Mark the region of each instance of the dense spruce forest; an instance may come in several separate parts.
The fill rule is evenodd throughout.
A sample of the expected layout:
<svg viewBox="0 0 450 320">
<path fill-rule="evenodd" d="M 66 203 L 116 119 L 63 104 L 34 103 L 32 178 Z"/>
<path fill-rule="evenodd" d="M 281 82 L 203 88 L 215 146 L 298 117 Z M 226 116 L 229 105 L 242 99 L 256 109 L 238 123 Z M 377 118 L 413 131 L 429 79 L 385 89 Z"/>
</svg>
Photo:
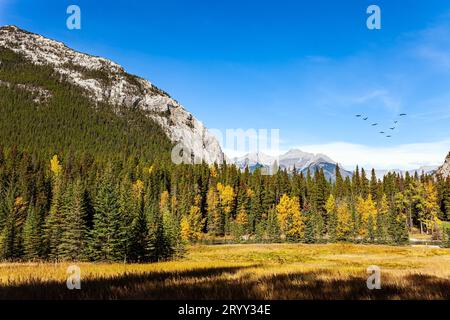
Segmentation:
<svg viewBox="0 0 450 320">
<path fill-rule="evenodd" d="M 428 176 L 401 176 L 389 173 L 381 182 L 374 177 L 368 179 L 364 170 L 356 170 L 352 179 L 342 179 L 338 170 L 336 183 L 328 182 L 320 170 L 306 176 L 280 171 L 272 176 L 262 176 L 258 170 L 252 173 L 227 165 L 177 165 L 154 163 L 131 157 L 122 162 L 102 162 L 87 154 L 79 159 L 69 155 L 61 160 L 56 155 L 46 162 L 35 154 L 19 151 L 15 148 L 2 148 L 0 155 L 0 172 L 1 194 L 0 200 L 1 254 L 2 259 L 27 259 L 126 261 L 153 261 L 167 259 L 183 253 L 183 244 L 223 238 L 233 241 L 279 242 L 283 241 L 313 243 L 348 241 L 359 243 L 375 243 L 402 244 L 408 242 L 408 233 L 413 227 L 440 240 L 444 234 L 441 222 L 450 217 L 450 179 L 434 179 Z"/>
<path fill-rule="evenodd" d="M 216 240 L 242 242 L 292 242 L 319 243 L 343 241 L 362 243 L 402 244 L 408 242 L 408 233 L 413 230 L 431 235 L 435 240 L 447 237 L 443 221 L 450 220 L 450 178 L 388 174 L 381 180 L 357 167 L 352 178 L 343 179 L 337 167 L 335 182 L 328 181 L 322 171 L 310 172 L 306 175 L 281 171 L 271 176 L 262 175 L 260 171 L 241 171 L 233 165 L 173 165 L 169 157 L 172 145 L 160 127 L 141 110 L 133 110 L 92 103 L 81 90 L 67 83 L 49 67 L 27 64 L 14 52 L 2 49 L 0 55 L 0 189 L 0 260 L 76 260 L 137 262 L 165 260 L 182 255 L 187 243 Z M 44 101 L 40 96 L 43 91 L 48 93 Z"/>
</svg>

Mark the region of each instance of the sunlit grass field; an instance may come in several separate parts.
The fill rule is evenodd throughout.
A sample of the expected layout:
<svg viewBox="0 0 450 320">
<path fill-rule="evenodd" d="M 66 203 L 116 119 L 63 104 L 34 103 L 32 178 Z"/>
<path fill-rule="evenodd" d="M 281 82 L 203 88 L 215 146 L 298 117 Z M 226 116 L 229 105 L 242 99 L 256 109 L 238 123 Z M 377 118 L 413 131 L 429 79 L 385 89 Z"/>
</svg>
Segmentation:
<svg viewBox="0 0 450 320">
<path fill-rule="evenodd" d="M 150 264 L 53 263 L 0 263 L 0 299 L 450 299 L 450 249 L 424 247 L 398 247 L 367 245 L 339 244 L 309 245 L 291 244 L 242 244 L 238 245 L 189 246 L 185 258 L 175 261 Z M 67 266 L 77 264 L 81 269 L 81 290 L 70 290 L 66 288 Z M 381 290 L 368 290 L 366 283 L 368 277 L 367 268 L 372 265 L 381 267 Z"/>
</svg>

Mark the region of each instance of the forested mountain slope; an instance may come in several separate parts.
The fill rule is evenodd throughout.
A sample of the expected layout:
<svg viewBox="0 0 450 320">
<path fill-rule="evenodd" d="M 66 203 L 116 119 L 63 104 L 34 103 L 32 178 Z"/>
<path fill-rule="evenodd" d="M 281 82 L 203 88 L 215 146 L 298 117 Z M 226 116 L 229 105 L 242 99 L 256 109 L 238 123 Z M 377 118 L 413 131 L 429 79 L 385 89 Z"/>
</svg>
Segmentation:
<svg viewBox="0 0 450 320">
<path fill-rule="evenodd" d="M 11 85 L 21 85 L 23 93 L 39 95 L 44 94 L 41 104 L 49 103 L 51 111 L 62 114 L 64 119 L 53 119 L 64 121 L 60 128 L 65 129 L 68 121 L 77 116 L 90 111 L 85 107 L 92 106 L 103 113 L 102 117 L 113 118 L 112 113 L 126 118 L 116 120 L 127 124 L 133 132 L 136 137 L 139 133 L 139 125 L 147 132 L 155 131 L 153 138 L 157 137 L 160 133 L 148 118 L 158 123 L 172 143 L 182 143 L 192 155 L 209 163 L 216 162 L 221 163 L 224 157 L 217 140 L 195 117 L 169 95 L 146 80 L 128 73 L 119 65 L 104 58 L 96 57 L 74 51 L 62 43 L 20 29 L 14 26 L 0 27 L 0 48 L 2 48 L 2 74 L 0 78 L 3 82 L 2 86 L 11 89 Z M 93 122 L 80 119 L 87 127 Z M 151 139 L 148 143 L 159 145 L 158 141 Z M 51 109 L 56 105 L 62 106 L 60 110 Z M 144 133 L 137 140 L 147 138 Z M 72 132 L 69 126 L 67 134 L 80 132 Z M 91 110 L 93 117 L 100 116 Z M 80 110 L 74 107 L 81 103 Z M 135 139 L 127 132 L 128 138 Z M 97 135 L 91 131 L 87 135 Z M 40 134 L 44 138 L 46 131 Z M 147 119 L 140 119 L 144 114 Z M 97 142 L 104 142 L 100 137 Z M 108 140 L 107 144 L 116 140 Z M 72 109 L 66 110 L 70 105 Z M 96 119 L 97 123 L 103 121 Z M 145 145 L 139 144 L 144 149 Z"/>
</svg>

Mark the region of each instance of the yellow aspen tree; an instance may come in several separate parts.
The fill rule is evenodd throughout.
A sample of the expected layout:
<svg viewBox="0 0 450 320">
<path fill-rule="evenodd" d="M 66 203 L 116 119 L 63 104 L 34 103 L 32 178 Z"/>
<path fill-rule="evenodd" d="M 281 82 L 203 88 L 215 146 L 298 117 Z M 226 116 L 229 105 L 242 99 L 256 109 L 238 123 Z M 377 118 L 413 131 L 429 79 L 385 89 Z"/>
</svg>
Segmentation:
<svg viewBox="0 0 450 320">
<path fill-rule="evenodd" d="M 299 199 L 295 197 L 290 198 L 288 195 L 284 194 L 281 198 L 279 203 L 276 207 L 277 214 L 282 232 L 284 232 L 286 239 L 293 240 L 299 240 L 303 238 L 304 234 L 304 223 L 302 214 L 300 208 Z"/>
<path fill-rule="evenodd" d="M 246 211 L 245 210 L 241 210 L 236 217 L 236 222 L 241 226 L 246 226 L 248 223 L 248 215 Z"/>
<path fill-rule="evenodd" d="M 143 195 L 144 189 L 144 183 L 139 178 L 132 186 L 133 195 L 135 199 L 141 199 L 139 198 Z"/>
<path fill-rule="evenodd" d="M 372 195 L 370 193 L 365 201 L 360 195 L 357 200 L 355 207 L 358 217 L 360 223 L 358 233 L 360 236 L 364 237 L 368 236 L 371 231 L 373 231 L 374 223 L 376 220 L 377 209 L 375 203 L 372 199 Z"/>
<path fill-rule="evenodd" d="M 337 215 L 336 212 L 336 201 L 333 195 L 334 194 L 330 194 L 325 204 L 326 218 L 326 230 L 329 240 L 333 242 L 334 241 L 336 240 Z"/>
<path fill-rule="evenodd" d="M 188 218 L 187 219 L 189 226 L 190 233 L 189 238 L 192 240 L 197 240 L 201 239 L 202 235 L 203 228 L 205 223 L 205 219 L 202 217 L 202 213 L 200 207 L 201 200 L 201 196 L 197 194 L 194 198 L 194 204 L 191 206 Z"/>
<path fill-rule="evenodd" d="M 222 213 L 220 207 L 220 203 L 218 191 L 215 187 L 211 187 L 208 191 L 207 198 L 207 208 L 208 216 L 207 225 L 208 233 L 215 236 L 223 235 L 224 231 L 224 221 Z"/>
<path fill-rule="evenodd" d="M 335 212 L 336 208 L 336 202 L 334 197 L 331 193 L 327 200 L 325 205 L 325 209 L 328 216 L 329 215 L 334 212 Z"/>
<path fill-rule="evenodd" d="M 217 189 L 219 192 L 221 206 L 224 211 L 225 214 L 229 214 L 231 212 L 234 201 L 235 196 L 234 192 L 233 187 L 226 185 L 225 186 L 220 183 L 217 184 Z"/>
<path fill-rule="evenodd" d="M 217 170 L 215 166 L 213 165 L 211 165 L 210 168 L 210 175 L 212 178 L 216 178 L 218 174 L 217 175 Z"/>
<path fill-rule="evenodd" d="M 229 234 L 231 230 L 230 231 L 231 227 L 230 225 L 232 222 L 231 214 L 235 201 L 235 195 L 233 187 L 232 187 L 228 185 L 223 185 L 220 183 L 217 184 L 217 189 L 219 193 L 220 203 L 220 205 L 224 215 L 223 220 L 224 218 L 224 230 L 225 234 Z"/>
<path fill-rule="evenodd" d="M 62 172 L 62 167 L 59 160 L 57 155 L 54 155 L 50 161 L 50 169 L 52 173 L 53 173 L 55 177 L 59 177 Z"/>
<path fill-rule="evenodd" d="M 429 232 L 433 233 L 436 228 L 437 230 L 441 222 L 438 218 L 439 207 L 438 204 L 438 194 L 436 189 L 432 182 L 428 180 L 428 182 L 424 184 L 424 199 L 423 214 L 421 218 L 427 229 L 427 233 Z"/>
<path fill-rule="evenodd" d="M 191 240 L 191 231 L 189 223 L 188 218 L 184 216 L 181 221 L 180 225 L 181 233 L 181 237 L 184 242 L 187 242 Z"/>
<path fill-rule="evenodd" d="M 352 225 L 352 221 L 351 214 L 349 207 L 346 201 L 341 201 L 337 206 L 336 211 L 337 219 L 336 232 L 336 236 L 338 240 L 348 240 L 353 227 Z"/>
</svg>

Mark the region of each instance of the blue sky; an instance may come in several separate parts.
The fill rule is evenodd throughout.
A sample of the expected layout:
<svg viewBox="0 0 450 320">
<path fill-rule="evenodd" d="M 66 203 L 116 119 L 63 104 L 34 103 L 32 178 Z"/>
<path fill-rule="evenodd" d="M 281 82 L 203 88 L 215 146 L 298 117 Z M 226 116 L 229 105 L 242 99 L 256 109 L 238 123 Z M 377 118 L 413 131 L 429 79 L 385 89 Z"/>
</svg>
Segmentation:
<svg viewBox="0 0 450 320">
<path fill-rule="evenodd" d="M 162 1 L 63 1 L 36 1 L 0 0 L 0 24 L 11 24 L 59 40 L 80 51 L 109 58 L 123 65 L 129 72 L 140 75 L 167 91 L 209 127 L 220 129 L 279 128 L 282 150 L 297 147 L 305 151 L 325 153 L 348 168 L 358 164 L 369 167 L 413 169 L 419 166 L 442 163 L 450 147 L 450 2 L 437 0 L 418 0 L 278 1 L 247 0 L 207 1 L 168 0 Z M 382 30 L 368 30 L 366 26 L 366 7 L 375 3 L 381 8 Z M 81 7 L 82 30 L 66 29 L 66 9 L 71 3 Z M 378 133 L 381 129 L 387 132 L 399 113 L 407 113 L 389 139 Z M 363 114 L 369 117 L 368 122 L 355 118 L 354 114 Z M 371 127 L 369 122 L 379 122 L 382 127 Z"/>
</svg>

